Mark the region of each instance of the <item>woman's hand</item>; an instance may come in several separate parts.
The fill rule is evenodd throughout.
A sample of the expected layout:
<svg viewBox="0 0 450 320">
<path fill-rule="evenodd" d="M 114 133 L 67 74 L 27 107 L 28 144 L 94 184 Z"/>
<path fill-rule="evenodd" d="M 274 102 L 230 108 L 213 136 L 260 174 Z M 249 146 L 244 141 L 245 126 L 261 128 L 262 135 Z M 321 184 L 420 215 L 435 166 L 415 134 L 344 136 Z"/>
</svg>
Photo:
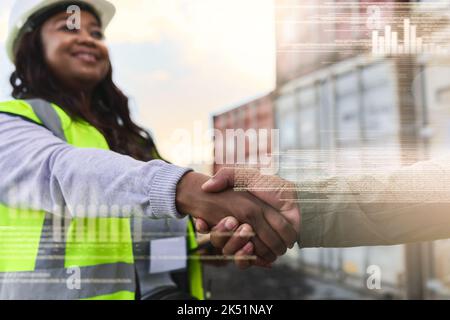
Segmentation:
<svg viewBox="0 0 450 320">
<path fill-rule="evenodd" d="M 265 260 L 272 262 L 276 260 L 277 256 L 281 256 L 286 252 L 287 248 L 292 248 L 296 241 L 297 237 L 297 233 L 295 229 L 287 219 L 277 211 L 254 196 L 247 192 L 236 192 L 232 190 L 228 190 L 218 193 L 208 193 L 202 190 L 202 185 L 210 179 L 209 177 L 195 172 L 190 172 L 182 178 L 177 187 L 177 193 L 176 198 L 177 208 L 180 213 L 189 214 L 195 218 L 201 219 L 209 226 L 217 226 L 221 220 L 227 217 L 235 217 L 239 223 L 245 223 L 251 226 L 255 232 L 255 236 L 252 240 L 256 254 Z"/>
<path fill-rule="evenodd" d="M 199 233 L 204 234 L 210 233 L 209 239 L 212 245 L 224 255 L 227 260 L 233 260 L 238 268 L 244 270 L 252 266 L 257 266 L 267 268 L 271 267 L 272 263 L 261 258 L 255 255 L 254 243 L 252 243 L 252 239 L 255 235 L 251 226 L 247 224 L 239 225 L 239 222 L 233 217 L 227 217 L 211 230 L 210 230 L 208 225 L 201 219 L 196 219 L 196 228 Z"/>
</svg>

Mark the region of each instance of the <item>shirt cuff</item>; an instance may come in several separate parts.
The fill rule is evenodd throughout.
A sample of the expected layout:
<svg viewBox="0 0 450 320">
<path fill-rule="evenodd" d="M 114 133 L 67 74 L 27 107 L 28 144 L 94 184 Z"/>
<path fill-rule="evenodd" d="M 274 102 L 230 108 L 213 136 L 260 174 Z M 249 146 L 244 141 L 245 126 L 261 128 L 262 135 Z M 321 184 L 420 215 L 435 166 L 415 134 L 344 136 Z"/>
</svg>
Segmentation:
<svg viewBox="0 0 450 320">
<path fill-rule="evenodd" d="M 314 248 L 322 246 L 322 240 L 323 226 L 322 215 L 310 206 L 300 205 L 301 219 L 301 224 L 300 233 L 298 241 L 299 248 Z"/>
<path fill-rule="evenodd" d="M 323 224 L 323 220 L 321 204 L 316 202 L 311 202 L 311 196 L 306 192 L 298 191 L 299 209 L 300 209 L 301 219 L 300 231 L 298 240 L 298 244 L 299 248 L 314 248 L 322 246 Z"/>
<path fill-rule="evenodd" d="M 177 211 L 176 204 L 176 189 L 179 182 L 186 173 L 193 171 L 191 168 L 184 168 L 169 164 L 164 164 L 160 170 L 156 174 L 151 184 L 149 192 L 150 202 L 150 214 L 151 218 L 156 219 L 174 218 L 181 219 L 186 216 Z"/>
</svg>

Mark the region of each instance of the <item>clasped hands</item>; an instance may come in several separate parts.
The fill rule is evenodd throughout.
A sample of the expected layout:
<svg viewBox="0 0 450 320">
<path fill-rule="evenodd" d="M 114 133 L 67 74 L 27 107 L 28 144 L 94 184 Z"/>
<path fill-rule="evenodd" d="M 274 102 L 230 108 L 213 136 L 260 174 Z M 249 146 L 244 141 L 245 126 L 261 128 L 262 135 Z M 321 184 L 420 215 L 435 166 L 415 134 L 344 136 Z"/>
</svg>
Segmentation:
<svg viewBox="0 0 450 320">
<path fill-rule="evenodd" d="M 300 230 L 300 210 L 298 205 L 295 184 L 275 176 L 262 175 L 257 169 L 227 168 L 220 170 L 213 178 L 194 172 L 190 172 L 183 177 L 177 187 L 176 200 L 178 212 L 188 214 L 195 218 L 197 231 L 201 233 L 211 233 L 211 243 L 226 256 L 233 257 L 236 264 L 239 268 L 244 269 L 254 265 L 264 267 L 268 267 L 280 256 L 286 253 L 287 249 L 293 247 L 297 241 Z"/>
</svg>

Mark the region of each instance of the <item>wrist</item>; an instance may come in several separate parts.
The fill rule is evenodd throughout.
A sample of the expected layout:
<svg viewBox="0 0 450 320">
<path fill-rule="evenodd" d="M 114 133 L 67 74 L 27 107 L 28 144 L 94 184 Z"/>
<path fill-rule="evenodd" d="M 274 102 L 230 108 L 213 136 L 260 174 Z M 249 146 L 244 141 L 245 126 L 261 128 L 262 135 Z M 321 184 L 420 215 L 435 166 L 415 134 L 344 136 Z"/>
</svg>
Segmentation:
<svg viewBox="0 0 450 320">
<path fill-rule="evenodd" d="M 177 218 L 183 218 L 185 217 L 176 210 L 176 188 L 182 176 L 183 176 L 188 172 L 193 170 L 188 168 L 184 168 L 165 163 L 159 160 L 154 160 L 153 164 L 161 166 L 152 179 L 147 192 L 149 196 L 149 216 L 154 219 Z"/>
<path fill-rule="evenodd" d="M 192 215 L 195 211 L 195 206 L 196 200 L 201 192 L 202 192 L 201 187 L 204 183 L 210 179 L 208 176 L 198 173 L 192 171 L 185 174 L 180 180 L 177 185 L 176 190 L 176 207 L 179 212 L 186 215 Z"/>
</svg>

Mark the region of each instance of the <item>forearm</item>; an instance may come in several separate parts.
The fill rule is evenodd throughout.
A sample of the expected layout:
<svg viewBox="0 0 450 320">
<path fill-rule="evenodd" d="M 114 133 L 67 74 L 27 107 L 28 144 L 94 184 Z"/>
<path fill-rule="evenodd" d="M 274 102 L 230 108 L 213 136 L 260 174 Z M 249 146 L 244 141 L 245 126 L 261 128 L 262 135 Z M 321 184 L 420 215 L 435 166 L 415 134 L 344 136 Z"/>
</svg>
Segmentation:
<svg viewBox="0 0 450 320">
<path fill-rule="evenodd" d="M 176 186 L 180 178 L 190 169 L 180 168 L 161 161 L 143 162 L 106 150 L 74 148 L 55 137 L 46 129 L 16 117 L 0 115 L 0 167 L 2 171 L 2 178 L 0 182 L 0 203 L 9 206 L 54 212 L 61 208 L 66 207 L 72 216 L 89 215 L 125 216 L 139 213 L 151 218 L 162 218 L 179 216 L 175 204 Z"/>
<path fill-rule="evenodd" d="M 331 178 L 323 181 L 307 182 L 299 185 L 299 196 L 302 215 L 302 225 L 299 245 L 304 248 L 311 247 L 349 247 L 371 245 L 390 245 L 450 238 L 450 170 L 446 168 L 450 158 L 442 159 L 424 162 L 389 173 L 383 174 L 370 174 Z"/>
</svg>

